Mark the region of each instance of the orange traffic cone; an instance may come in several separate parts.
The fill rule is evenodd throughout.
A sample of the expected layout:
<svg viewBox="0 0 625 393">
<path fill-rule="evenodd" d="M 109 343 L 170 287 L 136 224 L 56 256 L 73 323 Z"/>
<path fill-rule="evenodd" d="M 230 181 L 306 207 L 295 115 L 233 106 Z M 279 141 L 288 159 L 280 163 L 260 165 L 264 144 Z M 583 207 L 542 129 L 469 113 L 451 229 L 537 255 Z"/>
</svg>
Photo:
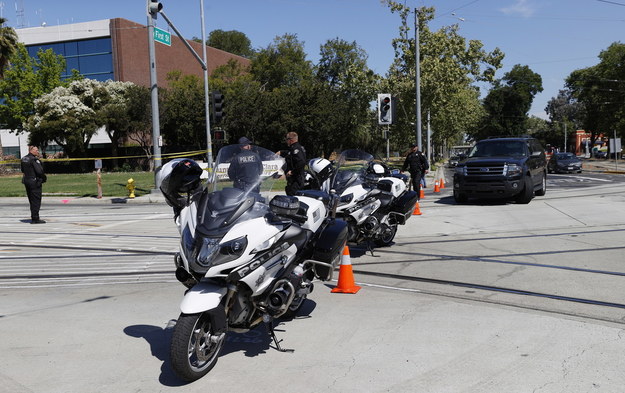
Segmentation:
<svg viewBox="0 0 625 393">
<path fill-rule="evenodd" d="M 415 207 L 412 214 L 413 215 L 422 215 L 422 213 L 421 213 L 418 201 L 417 202 L 415 205 Z"/>
<path fill-rule="evenodd" d="M 445 187 L 445 185 L 444 178 L 441 178 L 440 181 L 440 189 L 444 189 Z"/>
<path fill-rule="evenodd" d="M 347 245 L 345 245 L 343 253 L 339 272 L 338 285 L 330 292 L 335 293 L 350 293 L 354 294 L 358 292 L 362 287 L 355 285 L 350 256 L 349 249 Z"/>
<path fill-rule="evenodd" d="M 440 192 L 439 182 L 438 178 L 435 182 L 434 189 L 433 191 L 436 192 Z"/>
<path fill-rule="evenodd" d="M 422 188 L 421 187 L 420 192 L 419 199 L 421 199 L 425 197 L 424 189 Z"/>
</svg>

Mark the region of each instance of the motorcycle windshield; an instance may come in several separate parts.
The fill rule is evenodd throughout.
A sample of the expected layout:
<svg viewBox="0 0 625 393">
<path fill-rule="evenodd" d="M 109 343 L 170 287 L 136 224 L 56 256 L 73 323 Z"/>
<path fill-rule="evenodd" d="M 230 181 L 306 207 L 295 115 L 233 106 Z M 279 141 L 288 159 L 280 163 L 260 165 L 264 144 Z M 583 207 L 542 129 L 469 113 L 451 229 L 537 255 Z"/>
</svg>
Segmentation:
<svg viewBox="0 0 625 393">
<path fill-rule="evenodd" d="M 370 164 L 375 159 L 372 155 L 361 150 L 352 149 L 343 151 L 337 160 L 336 172 L 332 184 L 332 189 L 334 189 L 338 195 L 341 195 L 347 188 L 364 183 L 367 170 Z"/>
<path fill-rule="evenodd" d="M 268 201 L 277 178 L 282 175 L 283 158 L 264 148 L 258 146 L 237 144 L 222 147 L 219 151 L 215 163 L 214 170 L 209 174 L 206 189 L 198 204 L 198 231 L 208 236 L 218 236 L 226 231 L 228 227 L 237 222 L 263 216 L 268 210 Z"/>
</svg>

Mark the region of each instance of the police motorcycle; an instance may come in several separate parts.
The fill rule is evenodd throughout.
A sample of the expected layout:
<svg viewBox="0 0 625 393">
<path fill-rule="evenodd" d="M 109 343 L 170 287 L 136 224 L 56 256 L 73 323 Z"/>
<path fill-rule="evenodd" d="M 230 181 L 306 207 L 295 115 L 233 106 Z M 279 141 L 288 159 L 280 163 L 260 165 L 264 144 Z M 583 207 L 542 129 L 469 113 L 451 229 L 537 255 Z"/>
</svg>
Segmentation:
<svg viewBox="0 0 625 393">
<path fill-rule="evenodd" d="M 371 252 L 371 241 L 377 246 L 389 246 L 395 237 L 399 225 L 404 225 L 413 212 L 418 196 L 416 192 L 409 190 L 407 185 L 408 177 L 396 171 L 392 171 L 385 165 L 379 162 L 375 162 L 372 155 L 361 150 L 346 150 L 340 154 L 334 165 L 325 158 L 316 158 L 309 161 L 309 170 L 313 178 L 310 183 L 312 187 L 336 194 L 339 198 L 337 210 L 337 215 L 348 223 L 349 232 L 348 241 L 358 243 L 366 242 Z"/>
<path fill-rule="evenodd" d="M 160 187 L 167 201 L 174 209 L 175 222 L 180 232 L 179 253 L 175 256 L 176 277 L 187 289 L 180 305 L 181 312 L 173 331 L 170 353 L 172 368 L 179 377 L 187 381 L 194 381 L 205 375 L 215 366 L 227 332 L 246 332 L 264 322 L 277 350 L 284 352 L 293 351 L 281 347 L 274 331 L 273 322 L 277 317 L 293 317 L 312 291 L 314 279 L 330 280 L 338 264 L 347 238 L 346 223 L 332 217 L 332 199 L 321 193 L 312 193 L 308 196 L 291 197 L 271 192 L 271 185 L 283 166 L 283 159 L 268 150 L 255 146 L 251 147 L 262 160 L 263 169 L 257 183 L 248 185 L 245 189 L 235 188 L 228 176 L 228 169 L 232 161 L 241 150 L 239 145 L 229 145 L 219 150 L 213 173 L 209 175 L 205 187 L 200 184 L 201 167 L 191 159 L 173 160 L 164 165 L 159 173 Z"/>
</svg>

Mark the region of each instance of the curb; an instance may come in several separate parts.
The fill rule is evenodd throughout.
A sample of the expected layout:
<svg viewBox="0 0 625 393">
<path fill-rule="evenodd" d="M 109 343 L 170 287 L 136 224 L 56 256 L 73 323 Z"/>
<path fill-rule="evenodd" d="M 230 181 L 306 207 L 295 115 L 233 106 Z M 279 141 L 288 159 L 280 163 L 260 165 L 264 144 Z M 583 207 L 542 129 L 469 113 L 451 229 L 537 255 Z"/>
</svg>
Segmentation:
<svg viewBox="0 0 625 393">
<path fill-rule="evenodd" d="M 162 195 L 158 196 L 154 195 L 145 195 L 133 199 L 126 197 L 104 197 L 100 199 L 93 197 L 64 197 L 60 196 L 56 197 L 46 196 L 42 197 L 42 205 L 97 205 L 120 204 L 146 204 L 165 203 L 165 199 Z M 28 205 L 28 199 L 25 197 L 8 197 L 0 198 L 0 203 L 4 205 Z"/>
</svg>

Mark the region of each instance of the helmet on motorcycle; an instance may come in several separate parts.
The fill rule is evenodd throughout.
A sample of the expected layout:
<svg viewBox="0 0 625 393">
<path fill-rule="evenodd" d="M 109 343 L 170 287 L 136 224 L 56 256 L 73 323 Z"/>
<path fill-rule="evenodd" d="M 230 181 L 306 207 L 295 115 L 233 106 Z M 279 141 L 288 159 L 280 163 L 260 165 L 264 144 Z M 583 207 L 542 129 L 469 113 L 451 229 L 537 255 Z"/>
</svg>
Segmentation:
<svg viewBox="0 0 625 393">
<path fill-rule="evenodd" d="M 319 182 L 322 183 L 331 176 L 333 172 L 333 168 L 331 162 L 324 158 L 315 158 L 309 161 L 309 167 Z"/>
<path fill-rule="evenodd" d="M 159 170 L 156 177 L 158 183 L 160 183 L 160 188 L 167 201 L 170 206 L 181 207 L 180 193 L 189 193 L 198 187 L 200 183 L 200 177 L 202 173 L 202 169 L 194 160 L 188 159 L 175 159 L 162 166 Z"/>
<path fill-rule="evenodd" d="M 378 163 L 372 163 L 372 164 L 370 167 L 370 172 L 377 175 L 382 175 L 385 173 L 385 169 L 384 166 Z"/>
</svg>

